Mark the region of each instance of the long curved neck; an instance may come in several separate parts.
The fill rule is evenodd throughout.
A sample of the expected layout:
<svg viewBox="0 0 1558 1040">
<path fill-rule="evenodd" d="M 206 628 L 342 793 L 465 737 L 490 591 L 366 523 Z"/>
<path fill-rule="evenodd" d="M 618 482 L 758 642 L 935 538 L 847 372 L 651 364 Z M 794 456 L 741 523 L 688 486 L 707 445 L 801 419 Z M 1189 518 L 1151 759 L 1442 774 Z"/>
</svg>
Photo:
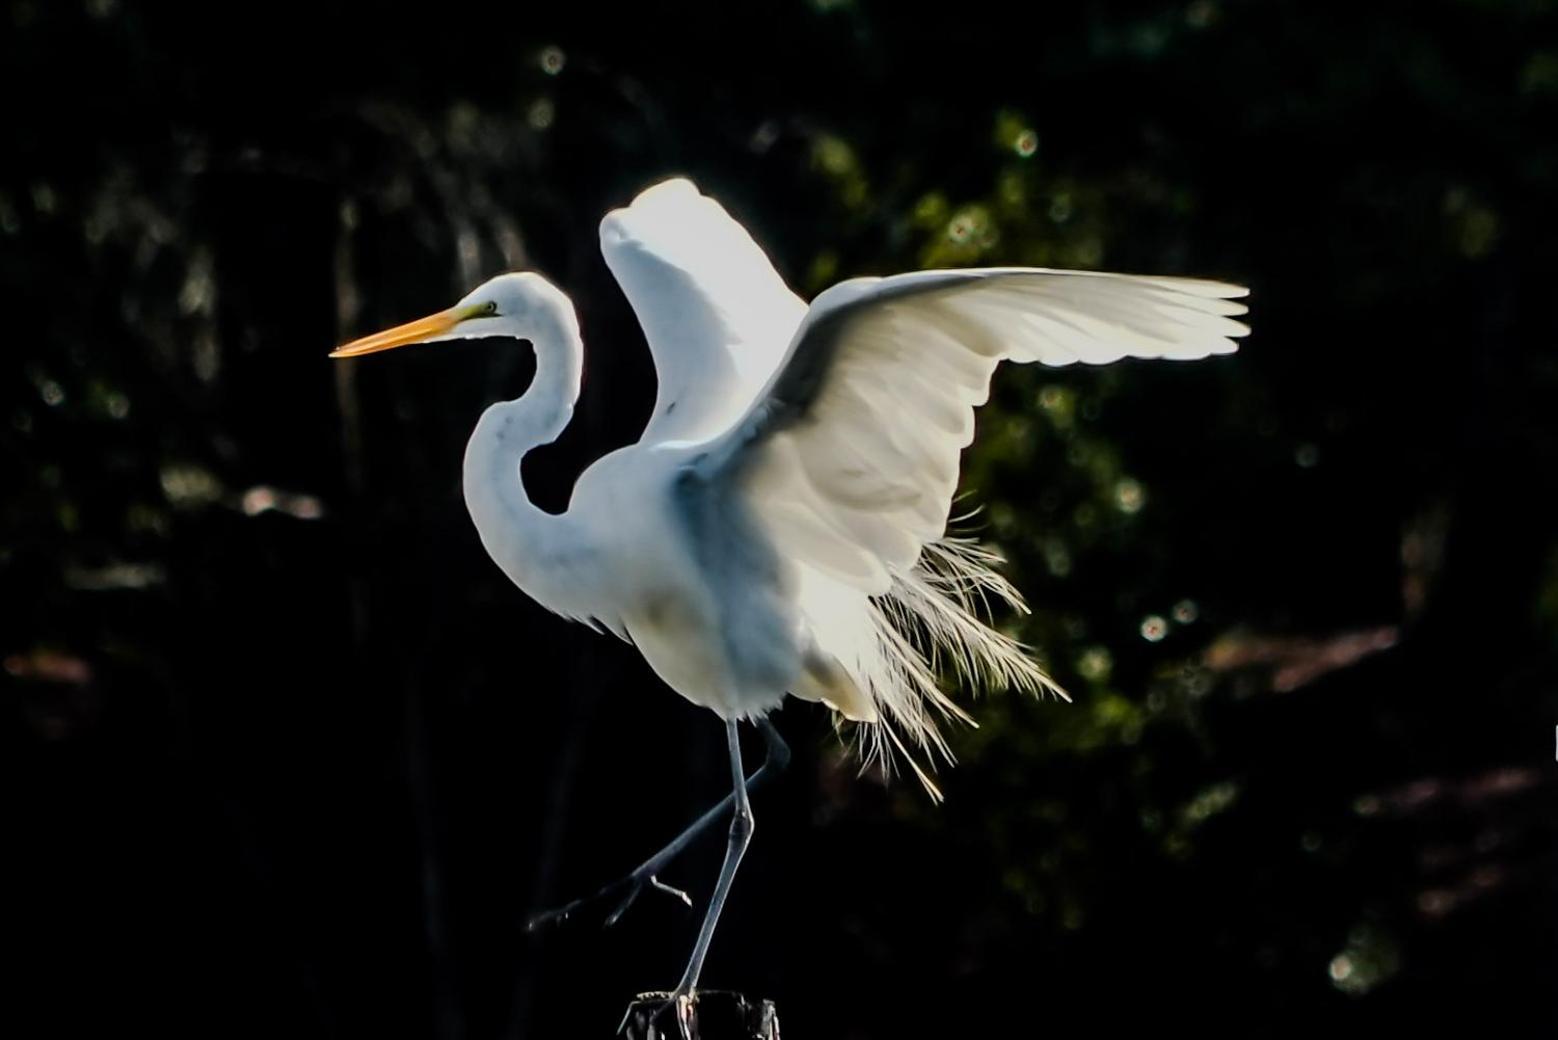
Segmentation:
<svg viewBox="0 0 1558 1040">
<path fill-rule="evenodd" d="M 548 513 L 531 503 L 522 482 L 520 462 L 531 449 L 554 441 L 568 425 L 581 388 L 583 348 L 575 312 L 565 296 L 548 286 L 551 294 L 537 299 L 513 334 L 532 341 L 537 365 L 531 385 L 519 399 L 493 404 L 482 415 L 467 446 L 462 476 L 466 503 L 485 548 L 507 575 L 531 597 L 560 613 L 570 613 L 570 586 L 563 576 L 567 561 L 580 552 L 579 533 L 566 517 Z"/>
</svg>

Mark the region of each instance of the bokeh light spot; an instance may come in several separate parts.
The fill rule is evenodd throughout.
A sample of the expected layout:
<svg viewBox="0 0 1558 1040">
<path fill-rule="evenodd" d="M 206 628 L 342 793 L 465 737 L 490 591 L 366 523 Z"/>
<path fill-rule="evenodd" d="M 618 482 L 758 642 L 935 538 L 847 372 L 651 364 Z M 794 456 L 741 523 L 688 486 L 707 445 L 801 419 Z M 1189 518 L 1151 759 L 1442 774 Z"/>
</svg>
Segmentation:
<svg viewBox="0 0 1558 1040">
<path fill-rule="evenodd" d="M 535 100 L 529 107 L 527 111 L 527 121 L 531 128 L 539 131 L 548 129 L 553 125 L 555 118 L 555 106 L 550 98 L 543 97 Z"/>
<path fill-rule="evenodd" d="M 1102 682 L 1107 680 L 1112 670 L 1112 657 L 1106 648 L 1099 646 L 1093 646 L 1084 651 L 1077 661 L 1077 670 L 1083 677 L 1091 682 Z"/>
<path fill-rule="evenodd" d="M 1139 512 L 1144 506 L 1146 499 L 1145 489 L 1137 480 L 1126 477 L 1116 483 L 1114 491 L 1115 504 L 1120 511 L 1128 515 L 1133 515 Z"/>
</svg>

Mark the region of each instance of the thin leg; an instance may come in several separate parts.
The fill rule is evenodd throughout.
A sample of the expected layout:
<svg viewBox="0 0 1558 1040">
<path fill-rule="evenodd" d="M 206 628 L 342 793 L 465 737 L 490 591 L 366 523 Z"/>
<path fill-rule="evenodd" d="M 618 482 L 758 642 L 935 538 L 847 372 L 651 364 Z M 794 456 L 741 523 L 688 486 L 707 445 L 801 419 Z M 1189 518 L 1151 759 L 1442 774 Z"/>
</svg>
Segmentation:
<svg viewBox="0 0 1558 1040">
<path fill-rule="evenodd" d="M 559 908 L 538 914 L 530 919 L 526 929 L 533 931 L 552 923 L 560 922 L 590 905 L 611 900 L 619 900 L 604 922 L 607 927 L 614 925 L 648 885 L 677 896 L 692 905 L 686 894 L 660 882 L 656 876 L 696 838 L 715 824 L 730 810 L 737 798 L 734 791 L 696 820 L 668 844 L 624 877 L 605 886 L 593 895 L 575 900 Z M 765 739 L 767 747 L 764 763 L 746 782 L 742 791 L 743 798 L 786 767 L 790 758 L 790 751 L 771 721 L 763 717 L 757 724 Z"/>
<path fill-rule="evenodd" d="M 746 787 L 736 722 L 727 720 L 727 740 L 732 769 L 735 806 L 729 833 L 726 855 L 689 962 L 683 976 L 676 989 L 673 999 L 691 994 L 695 989 L 722 910 L 741 860 L 750 842 L 754 828 L 754 821 Z"/>
</svg>

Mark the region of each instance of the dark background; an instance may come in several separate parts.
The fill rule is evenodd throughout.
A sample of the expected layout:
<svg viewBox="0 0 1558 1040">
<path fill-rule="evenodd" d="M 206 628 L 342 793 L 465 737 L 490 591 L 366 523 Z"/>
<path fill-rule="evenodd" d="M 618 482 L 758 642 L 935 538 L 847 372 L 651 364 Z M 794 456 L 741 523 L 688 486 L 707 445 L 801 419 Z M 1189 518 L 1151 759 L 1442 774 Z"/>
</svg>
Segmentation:
<svg viewBox="0 0 1558 1040">
<path fill-rule="evenodd" d="M 502 269 L 540 269 L 577 300 L 590 353 L 575 425 L 525 466 L 534 497 L 556 509 L 588 460 L 637 436 L 653 397 L 653 367 L 594 240 L 599 215 L 668 173 L 688 173 L 746 222 L 803 294 L 846 276 L 934 266 L 1017 263 L 1217 276 L 1252 285 L 1252 336 L 1238 355 L 1197 364 L 1003 371 L 965 468 L 980 535 L 1004 550 L 1036 613 L 1018 623 L 1076 703 L 985 697 L 934 808 L 911 781 L 856 776 L 819 708 L 794 704 L 775 717 L 797 751 L 793 771 L 756 801 L 758 831 L 705 979 L 776 999 L 795 1038 L 1131 1034 L 1186 1029 L 1207 1037 L 1550 1031 L 1554 1021 L 1554 651 L 1558 638 L 1553 210 L 1558 190 L 1558 14 L 1547 0 L 1342 4 L 1292 0 L 996 5 L 849 2 L 655 5 L 154 5 L 8 0 L 0 14 L 0 278 L 5 320 L 0 409 L 0 935 L 9 949 L 0 1009 L 11 1036 L 608 1037 L 633 992 L 674 983 L 697 924 L 674 900 L 649 896 L 612 932 L 588 922 L 532 938 L 525 915 L 615 877 L 725 790 L 719 725 L 657 683 L 630 647 L 549 617 L 508 584 L 481 551 L 458 494 L 462 443 L 483 405 L 526 386 L 528 349 L 480 341 L 346 365 L 324 359 L 340 340 L 440 308 Z M 721 851 L 718 838 L 699 844 L 667 878 L 706 895 Z"/>
</svg>

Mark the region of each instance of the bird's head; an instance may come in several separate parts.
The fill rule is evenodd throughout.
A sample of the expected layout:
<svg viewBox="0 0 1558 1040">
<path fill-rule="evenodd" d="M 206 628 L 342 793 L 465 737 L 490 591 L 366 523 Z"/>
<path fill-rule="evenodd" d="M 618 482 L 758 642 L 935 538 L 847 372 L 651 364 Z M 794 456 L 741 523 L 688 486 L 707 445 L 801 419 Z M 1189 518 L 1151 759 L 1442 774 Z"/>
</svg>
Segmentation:
<svg viewBox="0 0 1558 1040">
<path fill-rule="evenodd" d="M 531 331 L 562 294 L 538 274 L 525 272 L 499 275 L 482 284 L 451 307 L 427 316 L 350 342 L 331 352 L 331 358 L 357 357 L 406 345 L 491 336 L 529 338 Z"/>
</svg>

